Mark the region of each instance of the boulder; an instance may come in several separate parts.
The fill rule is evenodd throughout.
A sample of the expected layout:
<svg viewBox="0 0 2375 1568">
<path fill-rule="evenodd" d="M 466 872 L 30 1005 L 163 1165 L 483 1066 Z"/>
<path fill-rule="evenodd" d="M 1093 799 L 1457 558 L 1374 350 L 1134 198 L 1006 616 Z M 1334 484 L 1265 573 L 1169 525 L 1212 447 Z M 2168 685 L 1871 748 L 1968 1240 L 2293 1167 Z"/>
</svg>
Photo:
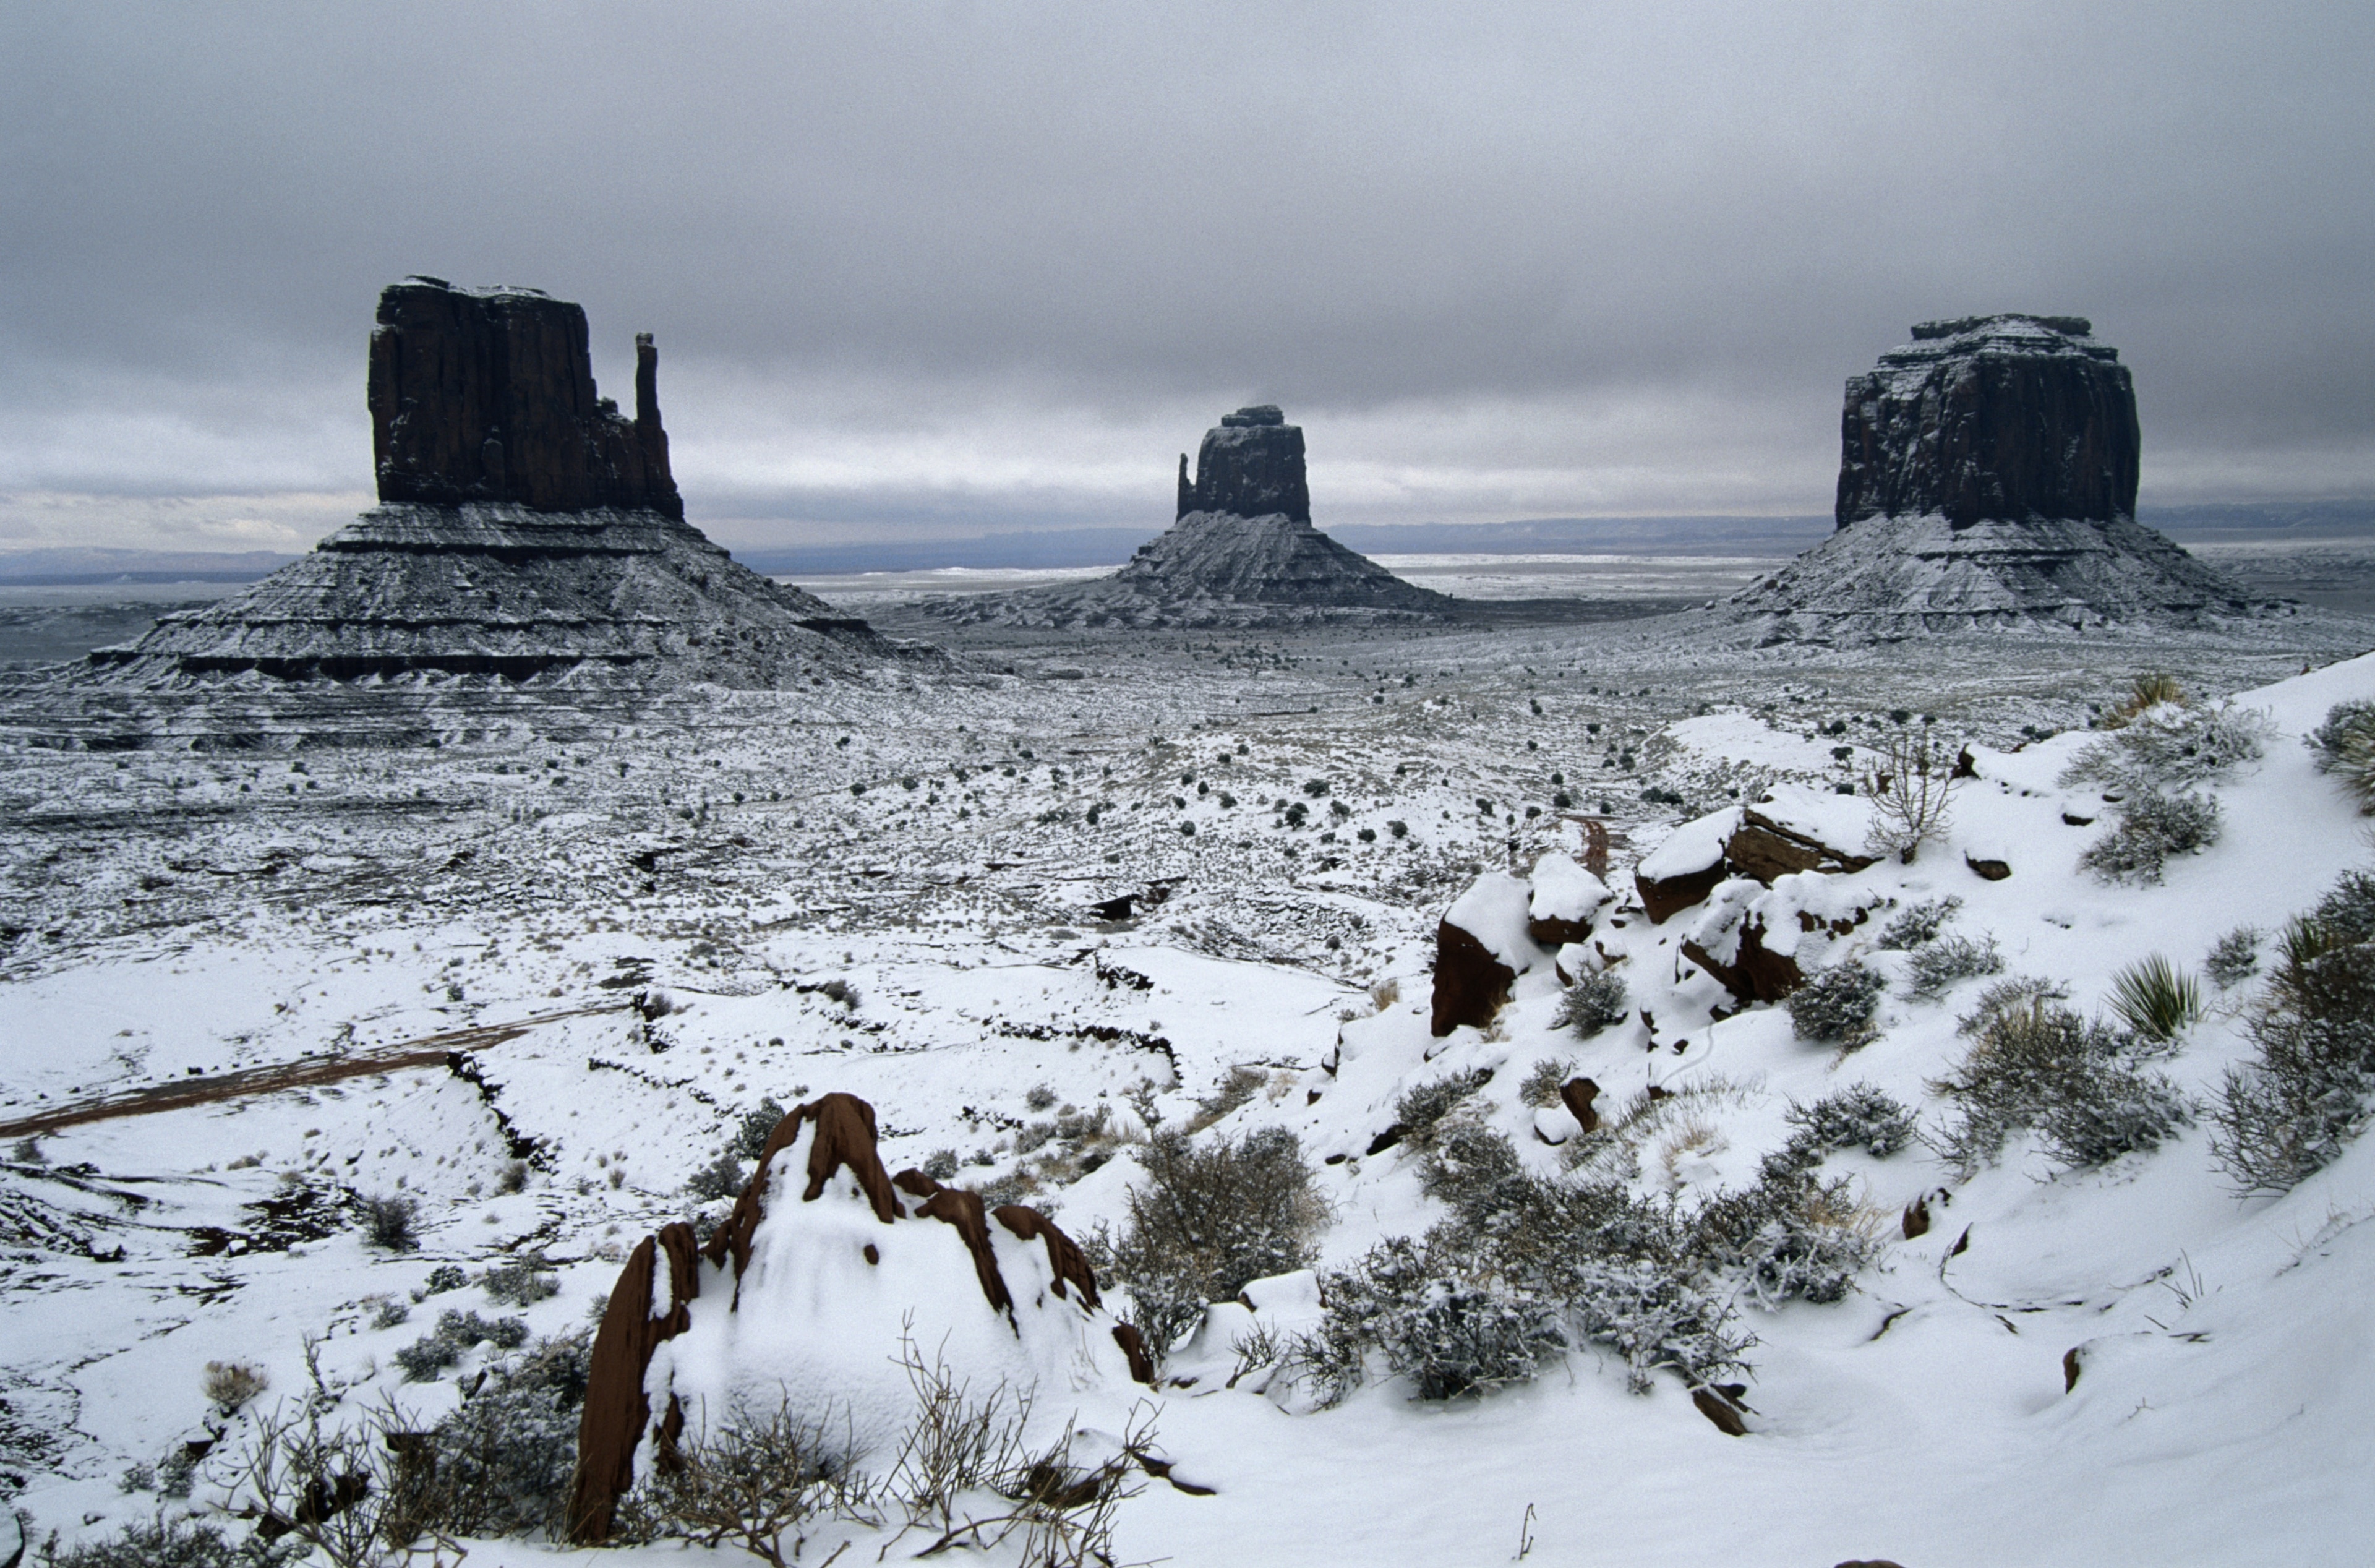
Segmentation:
<svg viewBox="0 0 2375 1568">
<path fill-rule="evenodd" d="M 1589 938 L 1597 912 L 1613 897 L 1601 878 L 1563 854 L 1550 851 L 1538 859 L 1530 878 L 1530 888 L 1526 933 L 1538 948 L 1553 949 Z"/>
<path fill-rule="evenodd" d="M 699 1251 L 681 1223 L 640 1244 L 620 1273 L 593 1349 L 570 1534 L 581 1544 L 607 1539 L 618 1498 L 657 1454 L 750 1398 L 798 1393 L 863 1457 L 892 1444 L 913 1412 L 913 1392 L 901 1362 L 903 1343 L 946 1359 L 961 1377 L 1073 1393 L 1152 1375 L 1144 1345 L 1104 1307 L 1084 1256 L 1068 1235 L 1034 1209 L 1009 1205 L 987 1213 L 980 1197 L 909 1170 L 892 1179 L 879 1159 L 873 1107 L 852 1095 L 833 1093 L 796 1108 L 776 1126 L 731 1214 Z"/>
<path fill-rule="evenodd" d="M 1777 878 L 1769 890 L 1747 876 L 1731 878 L 1715 890 L 1681 949 L 1684 956 L 1720 982 L 1740 1004 L 1779 1002 L 1796 991 L 1820 964 L 1829 946 L 1866 923 L 1886 895 L 1822 872 L 1790 872 Z"/>
<path fill-rule="evenodd" d="M 1736 807 L 1681 825 L 1665 842 L 1640 861 L 1635 870 L 1636 885 L 1645 911 L 1652 924 L 1661 924 L 1676 913 L 1699 902 L 1727 878 L 1726 845 L 1741 825 L 1742 814 Z"/>
<path fill-rule="evenodd" d="M 1597 1129 L 1601 1120 L 1594 1106 L 1600 1088 L 1592 1079 L 1577 1077 L 1569 1080 L 1560 1089 L 1560 1102 L 1573 1116 L 1583 1132 L 1589 1133 Z"/>
<path fill-rule="evenodd" d="M 1545 959 L 1527 933 L 1532 892 L 1527 882 L 1505 873 L 1487 872 L 1458 900 L 1439 921 L 1433 981 L 1431 1032 L 1439 1039 L 1462 1025 L 1483 1028 L 1508 1000 L 1517 977 Z"/>
</svg>

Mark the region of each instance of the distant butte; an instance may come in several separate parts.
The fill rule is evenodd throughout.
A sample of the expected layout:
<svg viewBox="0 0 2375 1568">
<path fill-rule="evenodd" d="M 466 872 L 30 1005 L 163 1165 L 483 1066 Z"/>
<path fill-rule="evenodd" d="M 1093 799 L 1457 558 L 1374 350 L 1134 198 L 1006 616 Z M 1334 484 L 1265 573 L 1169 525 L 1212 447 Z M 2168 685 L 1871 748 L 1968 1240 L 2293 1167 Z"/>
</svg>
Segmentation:
<svg viewBox="0 0 2375 1568">
<path fill-rule="evenodd" d="M 1085 584 L 929 603 L 928 612 L 963 623 L 1028 626 L 1252 626 L 1328 620 L 1436 619 L 1453 614 L 1457 600 L 1408 583 L 1320 532 L 1311 523 L 1303 431 L 1272 405 L 1242 407 L 1205 433 L 1192 477 L 1185 454 L 1179 460 L 1176 517 L 1173 527 L 1144 545 L 1118 572 Z"/>
<path fill-rule="evenodd" d="M 1732 595 L 1729 609 L 1760 623 L 1767 642 L 1891 639 L 1927 631 L 2043 625 L 2079 629 L 2131 619 L 2192 622 L 2259 612 L 2246 592 L 2134 518 L 2141 444 L 2132 374 L 2084 317 L 2000 314 L 1919 324 L 1907 344 L 1847 383 L 1834 536 L 1780 572 Z"/>
<path fill-rule="evenodd" d="M 656 399 L 657 351 L 649 334 L 637 336 L 636 413 L 631 420 L 595 387 L 584 309 L 531 289 L 467 289 L 416 276 L 383 292 L 370 347 L 368 390 L 380 504 L 282 571 L 213 606 L 165 615 L 138 642 L 92 654 L 92 673 L 115 684 L 172 683 L 245 675 L 294 683 L 448 679 L 636 687 L 701 681 L 750 690 L 857 673 L 886 657 L 937 657 L 927 649 L 890 643 L 815 596 L 753 573 L 685 522 Z"/>
</svg>

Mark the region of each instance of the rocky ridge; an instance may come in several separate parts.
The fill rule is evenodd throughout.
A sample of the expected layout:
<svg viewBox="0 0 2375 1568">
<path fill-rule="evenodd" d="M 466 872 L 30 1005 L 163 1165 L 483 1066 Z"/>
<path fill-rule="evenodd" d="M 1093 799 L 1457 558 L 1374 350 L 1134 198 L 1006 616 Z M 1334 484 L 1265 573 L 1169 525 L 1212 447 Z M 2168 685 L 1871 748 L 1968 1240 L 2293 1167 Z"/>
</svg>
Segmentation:
<svg viewBox="0 0 2375 1568">
<path fill-rule="evenodd" d="M 2003 314 L 1916 324 L 1911 343 L 1882 356 L 1876 369 L 1847 382 L 1834 536 L 1788 567 L 1731 596 L 1727 608 L 1757 625 L 1766 642 L 1894 639 L 1934 631 L 2026 627 L 2081 629 L 2133 619 L 2192 622 L 2256 612 L 2250 594 L 2134 519 L 2140 442 L 2132 374 L 2084 318 Z"/>
<path fill-rule="evenodd" d="M 1312 526 L 1302 430 L 1272 406 L 1256 406 L 1225 416 L 1203 439 L 1192 478 L 1185 454 L 1180 456 L 1177 516 L 1172 528 L 1143 546 L 1118 572 L 1088 584 L 999 595 L 931 601 L 922 608 L 963 624 L 1116 627 L 1251 626 L 1317 621 L 1434 619 L 1452 612 L 1452 598 L 1409 584 Z"/>
</svg>

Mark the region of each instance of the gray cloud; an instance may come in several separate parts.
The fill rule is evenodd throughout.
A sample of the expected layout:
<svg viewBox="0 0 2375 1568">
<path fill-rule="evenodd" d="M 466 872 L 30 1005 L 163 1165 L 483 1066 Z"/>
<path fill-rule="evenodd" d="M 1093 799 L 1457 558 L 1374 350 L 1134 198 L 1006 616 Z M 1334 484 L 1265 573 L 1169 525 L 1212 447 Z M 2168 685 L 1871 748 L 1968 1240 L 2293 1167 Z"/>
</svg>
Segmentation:
<svg viewBox="0 0 2375 1568">
<path fill-rule="evenodd" d="M 1827 506 L 1840 383 L 1921 317 L 2008 307 L 2089 313 L 2136 370 L 2146 432 L 2146 497 L 2166 501 L 2375 491 L 2375 206 L 2366 194 L 2375 17 L 2363 6 L 2029 4 L 1445 7 L 994 6 L 12 7 L 0 21 L 0 492 L 101 498 L 350 492 L 369 485 L 361 347 L 377 288 L 407 272 L 535 284 L 587 304 L 605 386 L 624 388 L 632 331 L 660 334 L 665 403 L 692 514 L 746 540 L 891 528 L 928 531 L 1167 520 L 1170 457 L 1236 401 L 1280 400 L 1310 431 L 1322 522 L 1670 511 L 1816 512 Z"/>
</svg>

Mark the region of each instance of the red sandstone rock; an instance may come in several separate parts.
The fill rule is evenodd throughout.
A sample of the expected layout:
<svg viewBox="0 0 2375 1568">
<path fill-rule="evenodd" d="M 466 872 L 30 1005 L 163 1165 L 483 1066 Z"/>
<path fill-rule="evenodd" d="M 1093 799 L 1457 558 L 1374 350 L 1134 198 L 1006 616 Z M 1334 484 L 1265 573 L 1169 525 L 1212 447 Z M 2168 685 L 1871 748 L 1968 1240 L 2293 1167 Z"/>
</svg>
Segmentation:
<svg viewBox="0 0 2375 1568">
<path fill-rule="evenodd" d="M 1561 1102 L 1578 1123 L 1583 1132 L 1589 1133 L 1598 1128 L 1601 1119 L 1592 1104 L 1601 1091 L 1593 1079 L 1579 1077 L 1569 1080 L 1559 1090 Z"/>
<path fill-rule="evenodd" d="M 1006 1205 L 993 1210 L 993 1217 L 1010 1232 L 1025 1242 L 1036 1238 L 1043 1241 L 1055 1279 L 1053 1289 L 1061 1297 L 1068 1282 L 1080 1291 L 1083 1303 L 1092 1307 L 1101 1304 L 1094 1274 L 1078 1245 L 1061 1230 L 1036 1210 L 1024 1206 Z"/>
<path fill-rule="evenodd" d="M 1494 956 L 1478 937 L 1447 919 L 1439 923 L 1433 985 L 1431 1033 L 1438 1039 L 1463 1025 L 1483 1028 L 1508 1000 L 1517 973 Z"/>
<path fill-rule="evenodd" d="M 638 1244 L 613 1289 L 589 1359 L 587 1389 L 582 1411 L 578 1468 L 569 1525 L 571 1539 L 591 1545 L 609 1536 L 617 1498 L 632 1483 L 632 1455 L 651 1416 L 643 1380 L 655 1347 L 689 1327 L 687 1304 L 698 1292 L 697 1254 L 691 1228 L 679 1221 Z M 656 1279 L 662 1255 L 668 1260 L 668 1305 L 662 1315 L 652 1314 Z"/>
</svg>

